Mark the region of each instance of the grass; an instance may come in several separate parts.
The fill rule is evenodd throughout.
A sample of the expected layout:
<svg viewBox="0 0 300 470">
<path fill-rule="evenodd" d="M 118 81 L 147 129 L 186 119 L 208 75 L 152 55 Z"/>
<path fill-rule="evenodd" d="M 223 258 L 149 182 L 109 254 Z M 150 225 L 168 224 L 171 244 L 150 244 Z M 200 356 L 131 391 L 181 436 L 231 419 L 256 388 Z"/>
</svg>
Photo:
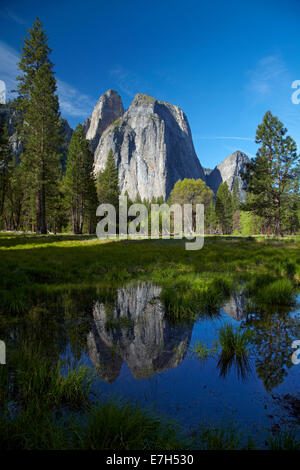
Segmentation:
<svg viewBox="0 0 300 470">
<path fill-rule="evenodd" d="M 32 351 L 24 342 L 11 349 L 9 361 L 0 376 L 0 399 L 0 450 L 15 449 L 42 449 L 46 450 L 57 449 L 95 449 L 118 450 L 151 449 L 170 449 L 185 448 L 185 441 L 177 436 L 177 429 L 173 424 L 135 405 L 118 401 L 104 401 L 98 396 L 91 397 L 91 387 L 94 375 L 90 369 L 83 367 L 74 368 L 62 367 L 61 361 L 54 362 L 50 357 L 44 356 L 41 350 Z"/>
<path fill-rule="evenodd" d="M 262 302 L 268 304 L 284 305 L 289 306 L 295 304 L 295 294 L 294 287 L 290 279 L 279 279 L 271 283 L 260 289 L 257 294 L 257 298 Z"/>
<path fill-rule="evenodd" d="M 177 437 L 177 433 L 176 426 L 172 423 L 164 423 L 162 419 L 146 412 L 139 407 L 128 403 L 121 404 L 115 401 L 109 401 L 106 403 L 100 403 L 88 417 L 88 424 L 82 439 L 82 448 L 92 450 L 158 450 L 162 449 L 166 450 L 181 449 L 185 447 L 185 443 Z"/>
<path fill-rule="evenodd" d="M 217 366 L 220 372 L 220 377 L 226 377 L 232 367 L 234 367 L 238 377 L 244 380 L 251 371 L 249 360 L 249 352 L 248 348 L 251 342 L 252 334 L 249 330 L 242 330 L 239 328 L 234 328 L 232 324 L 226 324 L 219 329 L 219 342 L 222 349 L 219 358 Z"/>
<path fill-rule="evenodd" d="M 223 354 L 228 357 L 233 355 L 237 357 L 243 357 L 248 355 L 248 347 L 250 343 L 251 337 L 251 333 L 247 330 L 242 330 L 238 328 L 234 328 L 233 324 L 226 324 L 220 328 L 219 333 L 219 340 L 222 350 Z"/>
<path fill-rule="evenodd" d="M 269 449 L 274 451 L 285 450 L 291 451 L 292 450 L 300 450 L 300 439 L 296 437 L 296 433 L 294 429 L 280 431 L 272 435 L 268 438 L 267 443 Z"/>
<path fill-rule="evenodd" d="M 210 348 L 202 343 L 200 340 L 197 340 L 193 346 L 191 347 L 191 351 L 198 359 L 202 360 L 206 360 L 211 357 L 212 357 L 217 353 L 218 349 L 218 342 L 216 341 L 213 347 Z"/>
<path fill-rule="evenodd" d="M 151 449 L 156 450 L 185 449 L 185 441 L 177 436 L 177 431 L 173 424 L 164 422 L 159 418 L 131 404 L 112 401 L 105 403 L 100 400 L 97 404 L 92 407 L 84 416 L 78 413 L 67 417 L 54 414 L 49 410 L 41 412 L 33 407 L 29 407 L 12 419 L 4 415 L 0 422 L 0 450 L 66 450 L 70 449 L 83 450 L 146 450 Z"/>
<path fill-rule="evenodd" d="M 203 450 L 237 450 L 242 448 L 242 443 L 241 436 L 236 429 L 231 425 L 223 426 L 225 425 L 219 427 L 215 426 L 202 425 L 198 431 L 197 440 L 197 447 Z"/>
<path fill-rule="evenodd" d="M 75 369 L 68 368 L 65 374 L 60 374 L 63 365 L 60 360 L 54 365 L 52 359 L 40 358 L 38 354 L 31 354 L 22 348 L 21 353 L 15 352 L 13 376 L 10 381 L 10 385 L 14 390 L 14 394 L 13 398 L 15 403 L 27 407 L 29 403 L 37 408 L 52 407 L 58 408 L 62 406 L 67 406 L 73 409 L 77 409 L 85 405 L 88 401 L 88 397 L 93 379 L 90 369 L 82 366 Z"/>
<path fill-rule="evenodd" d="M 150 280 L 163 286 L 162 297 L 169 315 L 176 317 L 184 317 L 195 316 L 200 312 L 216 311 L 238 282 L 247 283 L 249 295 L 257 294 L 260 280 L 268 278 L 268 282 L 260 286 L 260 296 L 262 301 L 290 301 L 300 282 L 300 238 L 276 239 L 267 240 L 263 238 L 206 237 L 203 249 L 198 251 L 186 251 L 182 240 L 100 241 L 90 236 L 79 237 L 67 235 L 50 236 L 16 235 L 0 233 L 0 295 L 1 303 L 0 308 L 3 312 L 22 315 L 33 304 L 37 293 L 61 291 L 82 286 L 96 287 L 102 290 L 113 289 L 133 280 Z M 266 284 L 283 281 L 271 287 Z"/>
<path fill-rule="evenodd" d="M 234 278 L 228 273 L 221 278 L 218 274 L 213 276 L 209 273 L 204 273 L 201 275 L 189 274 L 185 274 L 177 277 L 176 281 L 172 280 L 165 280 L 165 286 L 160 297 L 164 304 L 167 316 L 179 320 L 195 320 L 199 314 L 206 315 L 217 315 L 221 306 L 224 301 L 234 290 Z"/>
</svg>

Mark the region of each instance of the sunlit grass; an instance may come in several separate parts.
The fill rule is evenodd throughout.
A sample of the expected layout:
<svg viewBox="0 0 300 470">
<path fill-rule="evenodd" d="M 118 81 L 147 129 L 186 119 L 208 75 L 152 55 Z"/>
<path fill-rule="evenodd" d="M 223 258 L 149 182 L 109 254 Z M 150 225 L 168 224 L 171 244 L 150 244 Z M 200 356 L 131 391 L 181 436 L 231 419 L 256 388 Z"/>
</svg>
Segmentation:
<svg viewBox="0 0 300 470">
<path fill-rule="evenodd" d="M 300 282 L 300 238 L 277 239 L 224 237 L 206 237 L 203 249 L 196 251 L 186 251 L 184 242 L 179 240 L 101 241 L 91 236 L 78 237 L 70 235 L 45 236 L 2 234 L 0 236 L 1 263 L 0 268 L 0 309 L 7 313 L 23 314 L 31 305 L 37 292 L 63 291 L 71 286 L 75 287 L 88 286 L 105 290 L 118 287 L 134 280 L 151 280 L 163 287 L 162 297 L 169 315 L 177 317 L 196 317 L 199 313 L 215 312 L 234 290 L 240 281 L 247 284 L 247 291 L 250 297 L 261 292 L 262 301 L 285 302 L 292 298 Z M 278 281 L 284 281 L 271 288 L 267 285 Z"/>
</svg>

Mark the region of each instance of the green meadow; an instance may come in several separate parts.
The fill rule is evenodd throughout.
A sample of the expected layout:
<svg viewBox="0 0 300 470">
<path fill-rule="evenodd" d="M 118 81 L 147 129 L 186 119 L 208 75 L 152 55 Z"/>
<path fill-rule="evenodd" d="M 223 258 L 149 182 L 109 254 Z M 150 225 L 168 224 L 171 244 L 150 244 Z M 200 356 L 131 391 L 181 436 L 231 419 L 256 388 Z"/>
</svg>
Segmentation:
<svg viewBox="0 0 300 470">
<path fill-rule="evenodd" d="M 202 250 L 189 251 L 185 250 L 184 240 L 122 240 L 100 241 L 91 236 L 58 235 L 54 236 L 20 235 L 1 233 L 0 238 L 0 291 L 2 299 L 0 308 L 7 312 L 20 313 L 27 310 L 38 294 L 62 292 L 67 289 L 83 289 L 93 287 L 100 288 L 109 295 L 109 290 L 135 280 L 150 280 L 163 286 L 162 298 L 168 314 L 175 317 L 193 317 L 196 312 L 218 307 L 225 297 L 235 290 L 242 283 L 249 295 L 256 303 L 282 305 L 292 305 L 300 280 L 300 237 L 275 238 L 255 237 L 242 238 L 230 236 L 206 237 Z"/>
</svg>

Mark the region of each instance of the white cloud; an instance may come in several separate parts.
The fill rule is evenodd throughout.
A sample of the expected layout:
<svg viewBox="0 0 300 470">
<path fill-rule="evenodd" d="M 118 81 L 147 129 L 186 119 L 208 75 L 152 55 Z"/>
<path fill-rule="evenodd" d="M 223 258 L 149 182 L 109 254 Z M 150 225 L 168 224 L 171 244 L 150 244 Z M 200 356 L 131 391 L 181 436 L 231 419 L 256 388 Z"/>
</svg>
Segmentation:
<svg viewBox="0 0 300 470">
<path fill-rule="evenodd" d="M 255 68 L 248 72 L 249 78 L 246 88 L 252 91 L 257 95 L 262 96 L 270 95 L 278 85 L 280 85 L 286 78 L 287 71 L 284 63 L 280 57 L 275 55 L 271 55 L 263 58 L 259 60 Z"/>
<path fill-rule="evenodd" d="M 16 77 L 18 74 L 17 62 L 19 61 L 19 57 L 16 51 L 12 48 L 0 40 L 0 79 L 5 82 L 7 91 L 9 97 L 11 90 L 16 89 Z"/>
<path fill-rule="evenodd" d="M 81 93 L 79 90 L 64 81 L 57 79 L 57 87 L 61 110 L 64 116 L 79 117 L 85 118 L 91 113 L 96 101 L 86 94 Z M 4 42 L 0 41 L 0 80 L 3 80 L 6 84 L 8 92 L 7 96 L 11 98 L 10 91 L 16 88 L 16 77 L 19 73 L 17 66 L 19 59 L 18 53 Z"/>
<path fill-rule="evenodd" d="M 86 117 L 91 114 L 92 110 L 96 103 L 96 101 L 89 96 L 80 92 L 80 91 L 71 85 L 59 79 L 57 79 L 58 92 L 61 110 L 64 115 L 75 117 Z"/>
</svg>

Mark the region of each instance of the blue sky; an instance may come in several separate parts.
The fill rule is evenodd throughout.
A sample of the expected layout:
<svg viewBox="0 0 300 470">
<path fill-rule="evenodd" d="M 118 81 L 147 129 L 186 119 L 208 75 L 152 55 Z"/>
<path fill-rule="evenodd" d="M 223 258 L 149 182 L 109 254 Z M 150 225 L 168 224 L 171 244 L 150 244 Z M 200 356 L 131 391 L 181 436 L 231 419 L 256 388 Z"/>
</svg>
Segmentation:
<svg viewBox="0 0 300 470">
<path fill-rule="evenodd" d="M 205 1 L 197 0 L 173 1 L 115 0 L 111 2 L 99 0 L 42 0 L 0 0 L 0 78 L 6 82 L 8 89 L 12 89 L 17 71 L 16 66 L 23 37 L 38 15 L 41 19 L 48 35 L 58 84 L 62 115 L 67 118 L 72 128 L 89 116 L 100 95 L 110 88 L 118 90 L 127 109 L 136 93 L 143 92 L 180 106 L 188 117 L 197 154 L 203 166 L 212 168 L 235 150 L 239 149 L 253 156 L 258 148 L 254 142 L 256 128 L 264 113 L 269 109 L 281 119 L 300 148 L 300 106 L 292 103 L 292 82 L 300 79 L 300 0 Z"/>
</svg>

